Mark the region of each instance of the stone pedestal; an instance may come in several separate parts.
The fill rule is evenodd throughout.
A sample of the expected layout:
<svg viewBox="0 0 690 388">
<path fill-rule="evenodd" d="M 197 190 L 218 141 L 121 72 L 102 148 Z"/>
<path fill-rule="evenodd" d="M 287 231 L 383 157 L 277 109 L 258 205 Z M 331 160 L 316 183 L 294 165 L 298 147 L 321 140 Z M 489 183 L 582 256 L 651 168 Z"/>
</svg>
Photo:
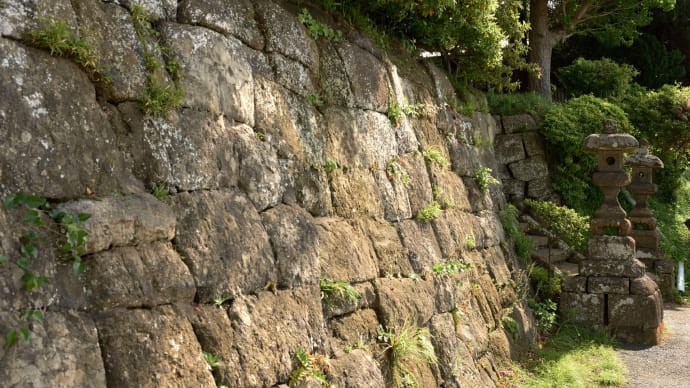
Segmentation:
<svg viewBox="0 0 690 388">
<path fill-rule="evenodd" d="M 579 275 L 563 282 L 560 304 L 561 312 L 573 321 L 592 324 L 606 329 L 623 341 L 651 345 L 660 343 L 663 326 L 663 314 L 661 294 L 657 285 L 645 272 L 645 265 L 637 257 L 635 240 L 629 235 L 634 227 L 616 198 L 621 188 L 631 182 L 630 176 L 623 170 L 624 153 L 634 151 L 639 143 L 630 135 L 617 133 L 615 123 L 610 121 L 605 124 L 605 134 L 594 134 L 587 137 L 584 146 L 586 151 L 594 153 L 597 157 L 599 170 L 593 175 L 593 182 L 603 190 L 604 199 L 591 223 L 593 236 L 588 243 L 588 255 L 580 263 Z"/>
</svg>

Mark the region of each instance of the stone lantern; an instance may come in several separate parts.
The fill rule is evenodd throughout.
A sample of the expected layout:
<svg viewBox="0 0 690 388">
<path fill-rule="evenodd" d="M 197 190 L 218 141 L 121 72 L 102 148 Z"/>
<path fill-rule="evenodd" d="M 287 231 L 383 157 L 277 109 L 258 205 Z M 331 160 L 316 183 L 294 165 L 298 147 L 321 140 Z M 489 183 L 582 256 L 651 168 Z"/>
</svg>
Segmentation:
<svg viewBox="0 0 690 388">
<path fill-rule="evenodd" d="M 599 170 L 593 174 L 593 183 L 602 189 L 604 196 L 603 203 L 597 210 L 590 224 L 593 235 L 588 242 L 588 255 L 579 263 L 579 275 L 563 280 L 560 307 L 562 313 L 572 312 L 571 319 L 578 322 L 588 323 L 605 329 L 624 341 L 641 344 L 657 344 L 661 341 L 663 313 L 661 295 L 656 283 L 645 274 L 645 265 L 636 258 L 635 240 L 629 236 L 631 224 L 617 198 L 620 188 L 629 184 L 631 179 L 624 169 L 624 153 L 636 150 L 638 146 L 637 139 L 627 134 L 618 134 L 615 121 L 606 121 L 603 134 L 594 134 L 587 137 L 584 143 L 585 151 L 596 154 Z"/>
<path fill-rule="evenodd" d="M 658 246 L 660 238 L 656 220 L 647 202 L 649 197 L 657 192 L 657 187 L 653 182 L 653 176 L 654 170 L 664 167 L 663 162 L 656 156 L 649 154 L 649 143 L 645 140 L 641 140 L 637 153 L 625 159 L 625 166 L 631 167 L 632 182 L 628 185 L 628 190 L 635 196 L 636 205 L 630 212 L 628 217 L 632 225 L 631 236 L 636 241 L 637 256 L 646 266 L 648 270 L 653 270 L 655 279 L 665 297 L 671 297 L 674 286 L 673 270 L 675 265 L 669 260 L 663 259 Z"/>
<path fill-rule="evenodd" d="M 604 134 L 591 134 L 585 139 L 584 146 L 585 151 L 596 155 L 598 163 L 598 171 L 594 173 L 592 177 L 593 183 L 601 189 L 604 195 L 604 199 L 601 205 L 597 210 L 591 224 L 593 235 L 605 235 L 608 228 L 615 229 L 617 235 L 624 236 L 629 235 L 631 228 L 631 223 L 626 218 L 626 214 L 618 201 L 618 194 L 621 188 L 628 185 L 632 179 L 624 170 L 624 153 L 632 152 L 638 148 L 638 141 L 631 135 L 617 133 L 616 121 L 607 120 L 604 126 Z"/>
</svg>

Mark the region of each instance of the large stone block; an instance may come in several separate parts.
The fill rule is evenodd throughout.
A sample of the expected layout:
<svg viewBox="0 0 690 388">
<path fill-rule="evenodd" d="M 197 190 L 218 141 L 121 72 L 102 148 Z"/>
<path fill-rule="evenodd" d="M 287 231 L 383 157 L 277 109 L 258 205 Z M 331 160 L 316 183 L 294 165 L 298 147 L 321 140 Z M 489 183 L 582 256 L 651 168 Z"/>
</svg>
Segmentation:
<svg viewBox="0 0 690 388">
<path fill-rule="evenodd" d="M 235 353 L 239 362 L 230 366 L 226 375 L 229 387 L 270 387 L 289 380 L 290 375 L 297 367 L 295 352 L 298 347 L 317 354 L 328 355 L 332 352 L 325 331 L 325 323 L 323 319 L 318 286 L 314 285 L 309 287 L 302 287 L 293 291 L 261 292 L 254 296 L 243 296 L 235 300 L 227 310 L 231 322 L 232 332 L 230 336 L 220 340 L 225 341 L 231 337 L 231 353 Z"/>
<path fill-rule="evenodd" d="M 140 309 L 132 310 L 111 310 L 99 316 L 96 323 L 107 375 L 107 385 L 124 387 L 135 386 L 214 386 L 214 379 L 204 359 L 202 349 L 195 336 L 192 326 L 183 315 L 170 306 L 162 306 L 149 310 Z"/>
<path fill-rule="evenodd" d="M 379 278 L 374 281 L 374 286 L 377 293 L 377 305 L 376 309 L 383 325 L 387 327 L 400 327 L 406 319 L 419 326 L 424 326 L 435 313 L 435 299 L 433 282 L 403 278 L 397 279 Z"/>
<path fill-rule="evenodd" d="M 99 308 L 128 307 L 126 308 L 151 307 L 158 305 L 179 303 L 188 304 L 193 302 L 196 292 L 194 280 L 189 270 L 170 243 L 157 242 L 149 244 L 141 244 L 136 247 L 122 247 L 95 254 L 86 259 L 87 269 L 83 275 L 86 293 L 92 304 Z"/>
<path fill-rule="evenodd" d="M 343 387 L 351 387 L 376 388 L 385 386 L 383 375 L 373 355 L 365 350 L 359 349 L 355 349 L 350 352 L 344 354 L 330 361 L 331 369 L 329 383 L 334 386 Z"/>
<path fill-rule="evenodd" d="M 318 234 L 311 215 L 304 210 L 294 206 L 279 205 L 262 213 L 261 217 L 266 231 L 269 237 L 275 258 L 279 286 L 291 288 L 304 285 L 317 284 L 319 277 Z"/>
<path fill-rule="evenodd" d="M 354 105 L 358 108 L 375 111 L 383 113 L 387 112 L 388 107 L 389 83 L 387 69 L 381 61 L 371 54 L 357 46 L 349 43 L 342 43 L 337 48 L 339 54 L 343 61 L 346 72 L 350 81 L 353 95 Z"/>
<path fill-rule="evenodd" d="M 472 356 L 468 351 L 465 344 L 455 335 L 455 327 L 452 314 L 440 314 L 432 317 L 430 328 L 432 341 L 437 354 L 439 367 L 441 376 L 448 386 L 479 386 L 480 382 L 479 372 L 477 369 Z"/>
<path fill-rule="evenodd" d="M 553 190 L 551 186 L 551 179 L 547 176 L 545 177 L 537 178 L 532 180 L 527 183 L 527 197 L 536 199 L 541 200 L 547 200 L 554 194 Z"/>
<path fill-rule="evenodd" d="M 342 340 L 346 344 L 355 345 L 360 343 L 373 345 L 377 340 L 377 329 L 380 325 L 377 319 L 376 312 L 372 309 L 361 309 L 350 314 L 333 318 L 329 321 L 329 325 L 335 338 Z"/>
<path fill-rule="evenodd" d="M 336 295 L 322 295 L 322 302 L 324 317 L 330 319 L 334 317 L 346 315 L 362 309 L 365 309 L 375 305 L 376 301 L 376 294 L 372 284 L 368 282 L 364 282 L 362 283 L 354 284 L 352 285 L 359 295 L 359 297 L 352 299 L 335 294 Z"/>
<path fill-rule="evenodd" d="M 434 200 L 430 176 L 423 157 L 418 155 L 411 153 L 400 156 L 400 165 L 410 178 L 410 182 L 407 186 L 408 198 L 412 215 L 416 215 L 421 210 Z"/>
<path fill-rule="evenodd" d="M 657 292 L 651 295 L 608 295 L 608 311 L 609 325 L 613 327 L 627 327 L 656 328 L 663 322 L 663 306 L 661 300 L 660 294 Z"/>
<path fill-rule="evenodd" d="M 473 249 L 477 246 L 473 229 L 474 225 L 474 216 L 470 213 L 453 208 L 450 209 L 446 209 L 435 219 L 431 222 L 443 257 L 451 259 L 458 259 L 463 253 Z"/>
<path fill-rule="evenodd" d="M 384 214 L 384 208 L 373 176 L 368 170 L 352 169 L 348 169 L 346 173 L 343 169 L 339 168 L 329 174 L 329 180 L 332 197 L 333 207 L 335 214 L 346 219 L 364 217 L 383 218 Z"/>
<path fill-rule="evenodd" d="M 160 240 L 171 240 L 175 236 L 176 222 L 175 215 L 170 207 L 149 194 L 138 194 L 134 195 L 106 197 L 98 200 L 82 200 L 61 204 L 56 208 L 74 215 L 84 213 L 92 215 L 82 225 L 88 234 L 85 253 L 95 253 L 114 247 L 143 244 Z"/>
<path fill-rule="evenodd" d="M 469 212 L 472 208 L 468 197 L 468 193 L 463 181 L 457 174 L 446 168 L 442 168 L 432 163 L 429 169 L 431 176 L 432 186 L 434 193 L 435 200 L 443 207 L 448 208 L 453 208 Z"/>
<path fill-rule="evenodd" d="M 51 57 L 48 52 L 30 48 L 8 39 L 0 39 L 0 50 L 3 54 L 0 60 L 0 140 L 0 196 L 23 191 L 51 198 L 75 198 L 83 196 L 87 188 L 92 192 L 102 194 L 132 192 L 140 187 L 131 177 L 130 168 L 117 148 L 116 136 L 104 112 L 98 104 L 94 87 L 86 75 L 77 65 L 66 59 Z"/>
<path fill-rule="evenodd" d="M 630 294 L 637 295 L 652 295 L 658 291 L 659 287 L 655 281 L 647 275 L 641 277 L 630 280 Z"/>
<path fill-rule="evenodd" d="M 605 294 L 576 293 L 572 292 L 562 292 L 559 307 L 560 311 L 567 317 L 575 322 L 587 323 L 597 325 L 602 325 L 606 322 L 604 321 L 605 307 Z"/>
<path fill-rule="evenodd" d="M 23 343 L 23 339 L 12 348 L 7 349 L 5 335 L 0 337 L 3 357 L 0 357 L 0 378 L 4 387 L 46 387 L 50 386 L 102 388 L 106 386 L 106 375 L 99 343 L 99 334 L 93 321 L 85 314 L 72 311 L 60 312 L 46 311 L 43 324 L 33 324 L 30 343 Z M 0 312 L 0 330 L 5 334 L 26 324 L 23 320 L 18 320 L 18 313 Z"/>
<path fill-rule="evenodd" d="M 181 70 L 180 86 L 185 92 L 183 106 L 227 116 L 239 122 L 250 126 L 254 126 L 254 85 L 252 69 L 247 57 L 244 45 L 235 38 L 224 36 L 207 28 L 173 24 L 165 24 L 163 35 L 166 41 L 175 49 Z"/>
<path fill-rule="evenodd" d="M 372 172 L 377 183 L 378 189 L 384 209 L 384 219 L 393 222 L 411 218 L 413 215 L 410 206 L 410 202 L 408 196 L 407 186 L 399 177 L 391 176 L 385 169 L 377 169 Z"/>
<path fill-rule="evenodd" d="M 408 259 L 407 250 L 402 244 L 400 237 L 395 226 L 387 222 L 383 222 L 368 218 L 358 219 L 353 221 L 354 226 L 370 239 L 378 260 L 379 276 L 384 277 L 399 274 L 408 274 L 414 271 Z"/>
<path fill-rule="evenodd" d="M 587 289 L 587 293 L 600 294 L 622 294 L 626 295 L 630 293 L 630 279 L 626 277 L 603 277 L 591 276 L 588 278 Z"/>
<path fill-rule="evenodd" d="M 576 276 L 572 277 L 568 277 L 562 280 L 562 290 L 566 292 L 581 293 L 587 293 L 587 284 L 588 278 L 585 276 Z"/>
<path fill-rule="evenodd" d="M 495 147 L 496 156 L 499 163 L 506 164 L 520 160 L 525 159 L 525 151 L 521 134 L 507 134 L 505 135 L 500 135 L 496 136 Z"/>
<path fill-rule="evenodd" d="M 407 250 L 409 260 L 415 272 L 422 273 L 430 271 L 433 265 L 440 262 L 442 255 L 431 224 L 427 222 L 422 222 L 414 220 L 404 220 L 398 224 L 398 231 L 402 241 L 403 245 Z"/>
<path fill-rule="evenodd" d="M 221 0 L 183 0 L 178 6 L 178 20 L 182 23 L 203 26 L 222 33 L 232 35 L 239 39 L 244 43 L 257 50 L 263 49 L 264 45 L 264 38 L 259 28 L 256 18 L 254 7 L 249 0 L 241 0 L 229 2 Z"/>
<path fill-rule="evenodd" d="M 548 166 L 543 156 L 539 155 L 511 163 L 508 166 L 512 176 L 516 179 L 524 181 L 530 181 L 538 178 L 542 178 L 548 176 Z"/>
<path fill-rule="evenodd" d="M 314 221 L 317 238 L 319 242 L 318 247 L 318 254 L 320 266 L 320 277 L 338 281 L 357 282 L 372 280 L 378 276 L 378 272 L 376 255 L 369 239 L 343 220 L 332 218 L 321 218 Z"/>
<path fill-rule="evenodd" d="M 503 128 L 506 133 L 524 132 L 530 130 L 536 130 L 537 126 L 536 122 L 532 116 L 528 114 L 522 114 L 520 115 L 506 116 L 502 116 L 502 120 Z"/>
<path fill-rule="evenodd" d="M 544 155 L 545 153 L 544 139 L 539 133 L 535 132 L 526 132 L 522 134 L 523 142 L 527 156 L 530 157 L 538 155 Z"/>
<path fill-rule="evenodd" d="M 310 95 L 316 95 L 318 92 L 318 77 L 317 73 L 297 60 L 287 57 L 279 53 L 270 53 L 269 60 L 271 65 L 275 71 L 275 81 L 294 93 L 305 98 Z"/>
<path fill-rule="evenodd" d="M 635 240 L 629 236 L 594 236 L 588 240 L 588 258 L 595 260 L 618 261 L 625 261 L 635 258 Z"/>
<path fill-rule="evenodd" d="M 632 259 L 633 260 L 617 261 L 591 260 L 583 260 L 579 265 L 579 271 L 582 276 L 618 276 L 623 277 L 636 278 L 644 275 L 645 271 L 645 265 L 638 260 Z"/>
<path fill-rule="evenodd" d="M 218 297 L 233 297 L 240 293 L 251 293 L 263 288 L 268 282 L 277 280 L 272 247 L 260 216 L 247 197 L 238 192 L 194 192 L 182 193 L 172 197 L 172 205 L 178 218 L 179 225 L 176 233 L 175 247 L 181 253 L 193 276 L 197 287 L 197 297 L 200 302 L 208 302 Z"/>
</svg>

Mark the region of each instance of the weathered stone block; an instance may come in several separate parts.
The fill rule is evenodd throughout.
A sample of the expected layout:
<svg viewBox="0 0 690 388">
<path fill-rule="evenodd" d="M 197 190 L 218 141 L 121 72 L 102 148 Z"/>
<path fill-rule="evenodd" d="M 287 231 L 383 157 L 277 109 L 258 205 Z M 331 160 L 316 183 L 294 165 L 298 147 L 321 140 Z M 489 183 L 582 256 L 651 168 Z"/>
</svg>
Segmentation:
<svg viewBox="0 0 690 388">
<path fill-rule="evenodd" d="M 548 166 L 543 156 L 540 155 L 514 162 L 508 165 L 510 171 L 514 178 L 523 181 L 530 181 L 538 178 L 542 178 L 548 176 Z"/>
<path fill-rule="evenodd" d="M 521 198 L 525 198 L 526 190 L 526 185 L 524 181 L 508 178 L 510 179 L 502 179 L 502 187 L 503 191 L 506 196 Z"/>
<path fill-rule="evenodd" d="M 218 296 L 233 297 L 239 293 L 250 293 L 260 289 L 270 281 L 275 282 L 277 278 L 272 248 L 260 216 L 246 196 L 239 192 L 204 191 L 192 193 L 180 193 L 172 198 L 172 205 L 178 218 L 179 225 L 176 233 L 175 246 L 182 255 L 192 274 L 197 287 L 197 297 L 200 302 L 209 302 Z"/>
<path fill-rule="evenodd" d="M 545 150 L 544 141 L 542 136 L 536 132 L 526 132 L 522 134 L 523 142 L 527 156 L 530 157 L 538 155 L 545 155 Z"/>
<path fill-rule="evenodd" d="M 563 279 L 562 284 L 562 289 L 564 292 L 583 293 L 587 292 L 587 276 L 573 276 L 575 277 L 570 277 Z"/>
<path fill-rule="evenodd" d="M 655 328 L 659 326 L 663 319 L 663 308 L 660 296 L 658 292 L 651 295 L 608 295 L 608 310 L 609 325 L 613 327 L 628 327 Z"/>
<path fill-rule="evenodd" d="M 157 305 L 181 303 L 186 304 L 191 303 L 194 299 L 196 292 L 194 280 L 189 270 L 170 243 L 157 242 L 149 244 L 141 244 L 136 247 L 121 247 L 98 253 L 87 258 L 87 271 L 83 274 L 86 292 L 93 305 L 99 308 L 127 307 L 131 308 L 142 307 L 152 307 Z"/>
<path fill-rule="evenodd" d="M 638 260 L 632 259 L 633 260 L 617 261 L 591 260 L 583 260 L 580 264 L 580 274 L 586 276 L 617 276 L 633 278 L 643 276 L 645 272 L 645 265 Z"/>
<path fill-rule="evenodd" d="M 603 277 L 591 276 L 588 278 L 587 289 L 587 293 L 600 294 L 630 294 L 630 279 L 623 277 Z"/>
<path fill-rule="evenodd" d="M 265 36 L 265 51 L 269 53 L 276 52 L 281 54 L 294 60 L 300 61 L 310 68 L 316 68 L 318 65 L 319 58 L 317 45 L 309 35 L 305 27 L 288 11 L 280 5 L 271 1 L 259 1 L 255 3 L 254 9 L 257 15 L 262 22 L 260 29 L 263 29 Z"/>
<path fill-rule="evenodd" d="M 663 336 L 663 325 L 655 327 L 642 327 L 636 326 L 632 327 L 628 326 L 620 326 L 612 328 L 611 333 L 618 339 L 622 341 L 639 345 L 646 345 L 651 346 L 658 345 L 662 342 Z"/>
<path fill-rule="evenodd" d="M 630 280 L 630 293 L 634 295 L 652 295 L 659 290 L 657 283 L 648 276 L 641 276 L 643 277 L 635 278 Z"/>
<path fill-rule="evenodd" d="M 449 153 L 452 166 L 452 170 L 462 177 L 473 177 L 478 169 L 482 166 L 480 158 L 480 150 L 470 145 L 458 142 L 459 143 L 452 144 L 449 148 Z"/>
<path fill-rule="evenodd" d="M 397 279 L 378 278 L 373 282 L 378 296 L 376 309 L 381 320 L 381 323 L 388 327 L 400 327 L 406 319 L 414 318 L 413 323 L 417 325 L 424 325 L 435 314 L 435 302 L 434 287 L 432 282 L 405 278 Z"/>
<path fill-rule="evenodd" d="M 332 196 L 332 201 L 335 214 L 344 218 L 353 218 L 366 217 L 383 218 L 384 214 L 383 207 L 374 178 L 368 170 L 350 169 L 346 172 L 341 169 L 337 169 L 330 173 L 329 179 Z"/>
<path fill-rule="evenodd" d="M 474 249 L 475 239 L 472 229 L 473 225 L 473 215 L 468 213 L 454 208 L 450 208 L 444 210 L 438 217 L 431 222 L 434 230 L 437 242 L 443 257 L 455 259 L 460 257 L 462 253 Z"/>
<path fill-rule="evenodd" d="M 322 295 L 322 302 L 324 317 L 330 319 L 339 316 L 352 313 L 355 311 L 373 306 L 376 302 L 376 294 L 372 284 L 368 282 L 356 284 L 351 285 L 359 294 L 359 298 L 351 299 L 337 294 L 331 295 Z"/>
<path fill-rule="evenodd" d="M 562 292 L 559 307 L 560 311 L 575 322 L 579 322 L 600 325 L 604 324 L 605 303 L 604 301 L 605 295 L 601 294 L 578 293 L 570 292 Z"/>
<path fill-rule="evenodd" d="M 531 130 L 536 130 L 537 126 L 536 122 L 532 116 L 528 114 L 523 114 L 519 115 L 507 116 L 502 116 L 503 129 L 507 133 L 521 132 Z"/>
<path fill-rule="evenodd" d="M 183 0 L 178 6 L 178 19 L 180 23 L 203 26 L 225 34 L 233 35 L 244 43 L 257 50 L 263 49 L 264 45 L 264 39 L 257 23 L 253 5 L 249 0 L 241 0 L 230 2 L 226 2 L 222 0 Z"/>
<path fill-rule="evenodd" d="M 445 313 L 450 312 L 463 303 L 467 302 L 471 296 L 471 282 L 474 275 L 471 271 L 466 271 L 450 276 L 434 276 L 433 279 L 434 286 L 436 311 L 440 313 Z"/>
<path fill-rule="evenodd" d="M 318 86 L 318 74 L 297 60 L 287 57 L 279 53 L 271 53 L 269 56 L 270 63 L 275 70 L 275 81 L 294 93 L 303 97 L 316 94 Z"/>
<path fill-rule="evenodd" d="M 33 324 L 30 343 L 25 344 L 22 340 L 9 350 L 6 346 L 5 334 L 0 339 L 4 357 L 0 357 L 0 377 L 1 385 L 9 387 L 41 387 L 52 386 L 100 388 L 106 386 L 106 376 L 99 341 L 99 334 L 93 321 L 87 315 L 73 311 L 63 312 L 46 311 L 43 324 Z M 19 314 L 15 313 L 0 312 L 0 328 L 4 334 L 11 329 L 17 329 L 27 324 L 18 318 Z"/>
<path fill-rule="evenodd" d="M 588 258 L 594 260 L 623 261 L 633 259 L 635 256 L 635 240 L 629 236 L 593 236 L 588 241 Z"/>
<path fill-rule="evenodd" d="M 86 245 L 86 254 L 103 251 L 111 247 L 142 244 L 159 240 L 172 240 L 175 234 L 176 220 L 171 208 L 148 193 L 127 196 L 115 197 L 107 197 L 97 200 L 82 200 L 61 204 L 57 209 L 76 215 L 80 213 L 86 213 L 92 216 L 82 224 L 84 228 L 88 233 L 88 237 Z"/>
<path fill-rule="evenodd" d="M 204 360 L 202 349 L 197 341 L 191 324 L 171 306 L 162 306 L 149 310 L 111 310 L 98 317 L 96 322 L 107 375 L 108 386 L 214 386 L 214 379 Z"/>
<path fill-rule="evenodd" d="M 471 211 L 471 205 L 469 201 L 467 190 L 462 179 L 457 174 L 446 168 L 442 168 L 436 165 L 433 165 L 429 168 L 432 185 L 435 185 L 435 191 L 434 195 L 435 199 L 442 207 L 458 209 L 464 211 Z"/>
<path fill-rule="evenodd" d="M 361 48 L 349 43 L 342 43 L 337 49 L 344 63 L 345 70 L 351 83 L 355 107 L 370 110 L 378 111 L 383 113 L 387 111 L 388 105 L 389 82 L 386 68 L 381 61 L 371 54 Z"/>
<path fill-rule="evenodd" d="M 384 219 L 392 222 L 411 218 L 413 215 L 411 211 L 407 188 L 405 184 L 401 179 L 394 177 L 390 177 L 386 170 L 377 170 L 372 172 L 377 184 L 381 200 L 384 210 Z"/>
<path fill-rule="evenodd" d="M 396 228 L 389 223 L 383 222 L 368 218 L 353 220 L 353 225 L 370 239 L 378 259 L 379 276 L 383 277 L 396 274 L 408 274 L 414 271 L 408 259 L 407 252 L 401 241 Z"/>
<path fill-rule="evenodd" d="M 355 387 L 376 388 L 385 386 L 384 379 L 381 371 L 378 366 L 378 363 L 370 352 L 362 349 L 355 349 L 347 353 L 343 354 L 330 361 L 331 371 L 329 374 L 329 383 L 335 386 L 342 387 Z"/>
<path fill-rule="evenodd" d="M 507 286 L 512 283 L 511 272 L 506 263 L 507 261 L 503 253 L 503 250 L 498 246 L 492 246 L 482 252 L 484 260 L 487 264 L 487 267 L 492 278 L 498 287 Z"/>
<path fill-rule="evenodd" d="M 532 180 L 527 183 L 527 197 L 536 199 L 541 200 L 545 200 L 553 195 L 553 191 L 551 187 L 551 179 L 547 176 L 545 177 L 537 178 Z"/>
<path fill-rule="evenodd" d="M 376 256 L 370 240 L 343 220 L 332 218 L 321 218 L 314 221 L 318 243 L 318 254 L 320 266 L 320 277 L 334 280 L 350 282 L 359 282 L 371 280 L 378 276 L 378 272 Z"/>
<path fill-rule="evenodd" d="M 377 342 L 377 330 L 379 323 L 377 319 L 376 312 L 372 309 L 361 309 L 347 315 L 333 318 L 328 322 L 333 332 L 333 336 L 341 340 L 346 344 L 356 344 L 361 341 L 366 344 L 371 344 Z"/>
<path fill-rule="evenodd" d="M 525 152 L 523 144 L 522 135 L 520 134 L 508 134 L 496 136 L 495 143 L 495 150 L 497 159 L 499 163 L 506 164 L 520 160 L 525 159 Z"/>
<path fill-rule="evenodd" d="M 398 224 L 398 229 L 403 245 L 408 250 L 408 258 L 415 272 L 422 273 L 430 271 L 433 265 L 440 262 L 442 256 L 431 223 L 412 220 L 404 220 Z"/>
</svg>

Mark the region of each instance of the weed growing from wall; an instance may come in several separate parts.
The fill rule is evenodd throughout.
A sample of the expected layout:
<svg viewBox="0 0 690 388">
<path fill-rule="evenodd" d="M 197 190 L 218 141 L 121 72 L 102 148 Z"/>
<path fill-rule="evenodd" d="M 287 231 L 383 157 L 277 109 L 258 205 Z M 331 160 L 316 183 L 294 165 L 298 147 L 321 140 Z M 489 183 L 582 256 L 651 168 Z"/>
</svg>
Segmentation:
<svg viewBox="0 0 690 388">
<path fill-rule="evenodd" d="M 354 302 L 358 301 L 361 297 L 360 293 L 353 286 L 346 282 L 342 281 L 335 281 L 328 279 L 320 279 L 319 286 L 320 284 L 320 289 L 321 299 L 330 305 L 338 301 L 345 301 Z"/>
<path fill-rule="evenodd" d="M 481 167 L 476 171 L 474 179 L 482 193 L 486 193 L 489 189 L 491 185 L 496 185 L 501 184 L 499 180 L 492 176 L 492 170 L 487 167 Z"/>
<path fill-rule="evenodd" d="M 385 330 L 381 326 L 377 330 L 377 338 L 382 348 L 383 354 L 387 357 L 391 370 L 393 385 L 397 387 L 410 386 L 419 386 L 418 381 L 418 377 L 414 375 L 412 369 L 415 365 L 422 364 L 437 364 L 437 358 L 431 340 L 431 336 L 428 328 L 420 328 L 415 325 L 412 320 L 407 319 L 398 330 L 391 329 Z"/>
<path fill-rule="evenodd" d="M 96 81 L 109 81 L 103 70 L 99 65 L 95 47 L 90 41 L 76 36 L 69 28 L 66 21 L 49 18 L 42 21 L 42 25 L 28 33 L 30 43 L 39 48 L 48 49 L 51 56 L 57 56 L 69 58 L 75 62 L 83 69 Z"/>
<path fill-rule="evenodd" d="M 428 222 L 436 218 L 441 214 L 442 210 L 440 206 L 437 201 L 433 201 L 427 205 L 424 209 L 419 210 L 416 216 L 416 220 L 424 221 Z"/>
<path fill-rule="evenodd" d="M 290 376 L 289 384 L 290 388 L 296 386 L 309 377 L 311 377 L 319 381 L 324 388 L 330 388 L 331 386 L 327 378 L 327 375 L 330 370 L 330 363 L 327 357 L 322 355 L 308 353 L 300 347 L 297 347 L 295 357 L 297 361 L 297 366 Z"/>
<path fill-rule="evenodd" d="M 181 75 L 179 62 L 175 59 L 175 50 L 171 47 L 159 44 L 159 32 L 152 27 L 149 14 L 140 3 L 134 3 L 130 10 L 137 37 L 143 50 L 145 64 L 148 74 L 147 87 L 144 95 L 140 97 L 139 105 L 144 113 L 160 117 L 167 116 L 172 110 L 180 108 L 185 94 L 179 84 Z"/>
<path fill-rule="evenodd" d="M 0 265 L 12 264 L 21 269 L 23 273 L 20 279 L 26 293 L 30 296 L 36 291 L 49 283 L 49 279 L 45 275 L 38 273 L 33 269 L 32 262 L 38 258 L 40 237 L 42 231 L 59 236 L 62 244 L 57 247 L 62 256 L 71 261 L 73 273 L 78 276 L 86 269 L 81 257 L 86 253 L 86 243 L 88 234 L 81 224 L 90 218 L 89 214 L 81 213 L 76 216 L 52 208 L 45 198 L 20 192 L 5 199 L 3 206 L 8 209 L 23 208 L 24 212 L 21 219 L 22 223 L 28 226 L 28 230 L 19 238 L 20 248 L 19 257 L 12 259 L 4 255 L 0 255 Z M 28 342 L 31 338 L 31 331 L 30 327 L 34 324 L 43 322 L 43 310 L 39 308 L 28 308 L 21 313 L 20 318 L 26 325 L 9 330 L 5 336 L 5 344 L 7 348 L 14 346 L 20 338 Z M 58 230 L 54 229 L 45 221 L 51 217 L 58 225 Z"/>
<path fill-rule="evenodd" d="M 450 166 L 449 162 L 443 155 L 438 147 L 434 146 L 429 146 L 421 153 L 428 164 L 436 164 L 442 168 L 446 168 Z"/>
<path fill-rule="evenodd" d="M 310 36 L 316 40 L 323 38 L 330 41 L 337 42 L 342 41 L 343 37 L 342 32 L 314 19 L 308 10 L 305 7 L 298 16 L 298 20 L 305 26 Z"/>
</svg>

